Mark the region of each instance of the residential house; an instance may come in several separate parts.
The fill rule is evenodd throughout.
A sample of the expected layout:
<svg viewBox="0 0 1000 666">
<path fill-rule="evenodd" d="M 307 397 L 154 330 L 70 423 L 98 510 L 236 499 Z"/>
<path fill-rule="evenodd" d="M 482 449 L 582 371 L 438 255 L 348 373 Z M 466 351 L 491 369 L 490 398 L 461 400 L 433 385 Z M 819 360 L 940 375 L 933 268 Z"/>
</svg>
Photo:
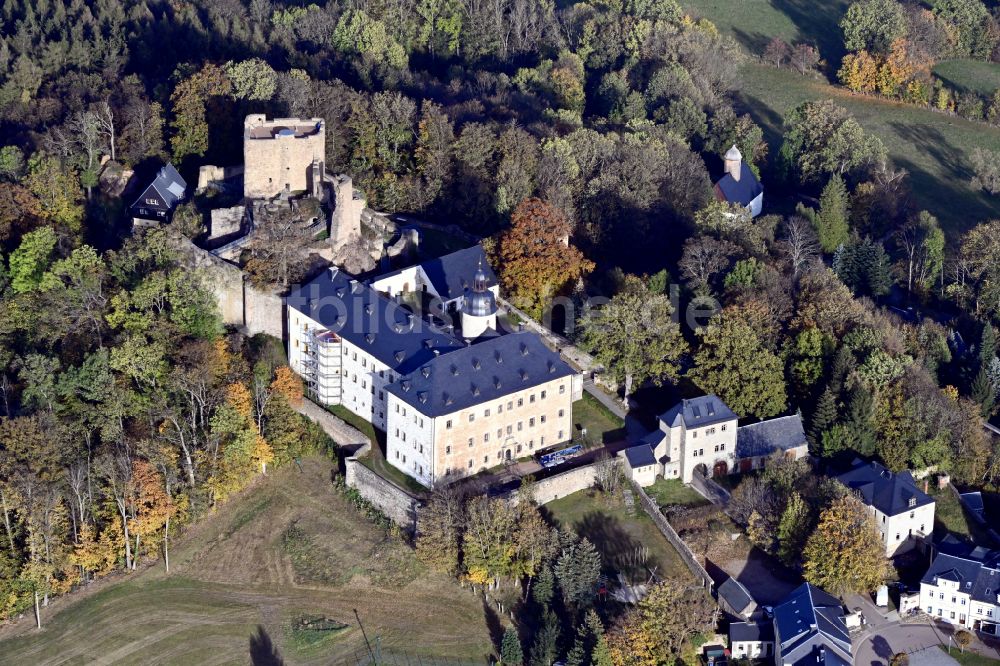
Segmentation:
<svg viewBox="0 0 1000 666">
<path fill-rule="evenodd" d="M 1000 553 L 977 550 L 964 557 L 946 554 L 938 554 L 921 581 L 920 594 L 920 608 L 936 620 L 990 634 L 997 634 L 1000 623 Z"/>
<path fill-rule="evenodd" d="M 853 663 L 851 639 L 844 618 L 844 610 L 840 600 L 810 583 L 804 583 L 774 608 L 775 665 L 780 666 L 804 666 L 808 665 L 849 666 Z"/>
<path fill-rule="evenodd" d="M 135 200 L 129 208 L 129 215 L 133 220 L 133 225 L 140 225 L 152 223 L 169 223 L 176 208 L 184 199 L 187 186 L 185 181 L 171 164 L 167 164 L 160 169 L 152 181 Z"/>
<path fill-rule="evenodd" d="M 730 624 L 729 629 L 730 652 L 733 659 L 747 659 L 764 660 L 774 655 L 774 626 L 770 620 L 758 622 L 734 622 Z"/>
<path fill-rule="evenodd" d="M 933 530 L 935 507 L 935 500 L 918 488 L 909 471 L 894 473 L 878 463 L 868 463 L 858 460 L 850 471 L 837 477 L 840 482 L 855 492 L 871 511 L 882 534 L 886 557 L 892 557 L 928 543 Z"/>
<path fill-rule="evenodd" d="M 851 639 L 846 625 L 843 605 L 837 598 L 809 583 L 803 583 L 773 609 L 773 616 L 769 621 L 731 623 L 729 636 L 731 653 L 734 658 L 764 659 L 773 655 L 775 666 L 851 666 L 853 661 Z"/>
</svg>

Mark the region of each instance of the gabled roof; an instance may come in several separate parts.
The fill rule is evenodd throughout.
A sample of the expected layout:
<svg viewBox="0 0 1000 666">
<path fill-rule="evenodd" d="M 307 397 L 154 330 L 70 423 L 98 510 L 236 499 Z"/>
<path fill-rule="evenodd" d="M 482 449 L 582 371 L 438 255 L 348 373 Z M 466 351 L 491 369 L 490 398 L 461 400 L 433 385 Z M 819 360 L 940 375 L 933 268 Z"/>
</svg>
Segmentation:
<svg viewBox="0 0 1000 666">
<path fill-rule="evenodd" d="M 733 611 L 740 615 L 745 615 L 751 607 L 757 605 L 749 591 L 739 581 L 731 576 L 718 587 L 718 594 L 719 598 L 724 600 Z"/>
<path fill-rule="evenodd" d="M 688 428 L 704 426 L 738 419 L 735 413 L 715 395 L 707 395 L 695 398 L 682 400 L 658 418 L 670 427 L 675 427 L 683 424 Z"/>
<path fill-rule="evenodd" d="M 833 666 L 850 665 L 852 661 L 850 636 L 843 618 L 843 607 L 839 600 L 821 589 L 805 582 L 790 594 L 783 602 L 774 608 L 774 624 L 777 647 L 776 653 L 781 655 L 781 663 L 795 666 L 809 664 L 827 664 Z"/>
<path fill-rule="evenodd" d="M 893 516 L 915 508 L 935 503 L 933 499 L 918 488 L 909 471 L 894 473 L 878 463 L 869 463 L 859 462 L 853 469 L 837 477 L 840 482 L 859 493 L 864 502 L 886 515 Z"/>
<path fill-rule="evenodd" d="M 633 468 L 655 465 L 656 461 L 650 446 L 645 444 L 641 444 L 624 450 L 624 454 L 630 466 Z"/>
<path fill-rule="evenodd" d="M 337 268 L 331 268 L 318 276 L 310 282 L 292 290 L 287 299 L 288 306 L 302 313 L 374 357 L 399 374 L 408 374 L 441 354 L 461 349 L 466 346 L 447 332 L 437 328 Z"/>
<path fill-rule="evenodd" d="M 730 624 L 729 630 L 730 642 L 774 642 L 774 633 L 773 624 L 769 622 L 756 623 L 750 622 L 734 622 Z"/>
<path fill-rule="evenodd" d="M 444 301 L 450 301 L 463 295 L 467 289 L 471 288 L 474 275 L 481 267 L 486 279 L 487 288 L 497 285 L 498 280 L 486 257 L 483 247 L 479 244 L 425 262 L 420 265 L 440 298 Z"/>
<path fill-rule="evenodd" d="M 736 180 L 727 172 L 715 185 L 729 203 L 737 203 L 743 206 L 747 206 L 759 195 L 764 191 L 762 185 L 747 164 L 742 162 L 739 181 Z"/>
<path fill-rule="evenodd" d="M 801 416 L 797 414 L 790 416 L 780 417 L 745 426 L 739 427 L 737 431 L 736 458 L 740 459 L 753 457 L 766 456 L 777 451 L 786 451 L 808 444 L 804 431 Z"/>
<path fill-rule="evenodd" d="M 1000 564 L 994 554 L 990 554 L 985 561 L 942 554 L 938 554 L 920 582 L 937 587 L 937 580 L 942 579 L 958 583 L 959 591 L 969 595 L 974 600 L 993 605 L 1000 605 Z"/>
<path fill-rule="evenodd" d="M 141 204 L 150 188 L 156 191 L 167 207 L 172 210 L 184 197 L 187 185 L 184 180 L 172 165 L 168 163 L 160 169 L 153 181 L 140 195 L 132 205 L 135 206 Z"/>
<path fill-rule="evenodd" d="M 557 379 L 575 374 L 574 370 L 544 344 L 536 333 L 524 332 L 494 337 L 470 346 L 448 350 L 440 356 L 428 359 L 386 390 L 412 406 L 423 415 L 433 417 L 451 413 Z"/>
</svg>

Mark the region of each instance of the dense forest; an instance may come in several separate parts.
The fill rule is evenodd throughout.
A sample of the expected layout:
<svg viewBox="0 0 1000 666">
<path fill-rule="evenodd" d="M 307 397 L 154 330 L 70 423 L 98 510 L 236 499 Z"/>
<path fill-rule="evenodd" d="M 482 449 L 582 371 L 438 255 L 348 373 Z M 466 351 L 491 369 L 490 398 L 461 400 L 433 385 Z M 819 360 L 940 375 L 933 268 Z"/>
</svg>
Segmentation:
<svg viewBox="0 0 1000 666">
<path fill-rule="evenodd" d="M 892 469 L 936 467 L 962 483 L 985 488 L 1000 481 L 1000 450 L 981 426 L 995 411 L 1000 375 L 994 324 L 1000 322 L 1000 222 L 981 221 L 964 238 L 947 238 L 934 217 L 913 207 L 905 171 L 891 165 L 881 144 L 834 102 L 807 103 L 787 114 L 782 149 L 769 155 L 758 124 L 732 107 L 739 64 L 747 56 L 709 22 L 690 19 L 674 0 L 608 0 L 573 4 L 534 0 L 365 0 L 310 4 L 257 1 L 5 0 L 0 7 L 0 321 L 0 496 L 5 520 L 0 546 L 0 616 L 7 617 L 111 570 L 134 568 L 139 557 L 168 550 L 170 535 L 246 484 L 255 474 L 328 444 L 292 410 L 302 395 L 275 342 L 225 333 L 209 289 L 179 260 L 178 238 L 199 232 L 180 223 L 127 237 L 122 231 L 122 202 L 108 182 L 124 168 L 142 173 L 170 159 L 192 183 L 199 165 L 240 163 L 242 120 L 247 112 L 326 119 L 328 168 L 352 174 L 373 208 L 455 223 L 482 237 L 495 236 L 502 257 L 525 217 L 566 225 L 589 273 L 579 281 L 535 280 L 498 266 L 506 290 L 608 295 L 600 327 L 590 320 L 569 331 L 630 389 L 671 382 L 684 391 L 715 391 L 740 415 L 756 419 L 802 409 L 815 455 L 830 460 L 859 454 L 880 458 Z M 774 214 L 755 219 L 713 200 L 710 174 L 721 175 L 721 154 L 733 143 L 765 181 Z M 710 325 L 695 331 L 675 323 L 667 285 L 682 282 L 684 302 L 713 298 L 723 306 Z M 892 298 L 928 313 L 899 317 L 878 306 Z"/>
</svg>

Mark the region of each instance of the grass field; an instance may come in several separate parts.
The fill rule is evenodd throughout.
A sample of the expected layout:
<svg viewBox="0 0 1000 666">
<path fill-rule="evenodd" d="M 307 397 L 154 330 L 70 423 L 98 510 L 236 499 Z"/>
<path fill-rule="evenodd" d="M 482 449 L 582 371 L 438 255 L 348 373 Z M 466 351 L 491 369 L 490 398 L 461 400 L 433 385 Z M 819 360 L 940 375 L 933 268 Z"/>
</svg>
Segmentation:
<svg viewBox="0 0 1000 666">
<path fill-rule="evenodd" d="M 810 100 L 831 99 L 851 112 L 864 128 L 882 139 L 895 166 L 908 170 L 914 198 L 919 207 L 930 211 L 939 217 L 946 232 L 952 238 L 981 221 L 1000 216 L 1000 200 L 972 188 L 969 182 L 972 178 L 968 158 L 974 146 L 996 151 L 1000 150 L 1000 129 L 922 108 L 870 97 L 850 95 L 845 89 L 832 86 L 819 79 L 801 76 L 793 71 L 750 63 L 741 70 L 742 89 L 739 93 L 738 107 L 752 116 L 763 128 L 773 158 L 780 148 L 785 113 L 797 105 Z"/>
<path fill-rule="evenodd" d="M 771 38 L 777 36 L 789 43 L 806 42 L 816 46 L 824 59 L 830 62 L 838 62 L 843 55 L 842 36 L 839 23 L 851 0 L 825 0 L 821 2 L 814 0 L 682 0 L 681 4 L 687 11 L 700 18 L 707 18 L 719 28 L 720 32 L 732 34 L 751 54 L 760 55 Z"/>
<path fill-rule="evenodd" d="M 303 459 L 301 472 L 294 466 L 280 469 L 196 527 L 173 547 L 170 575 L 164 575 L 162 563 L 122 580 L 107 580 L 56 601 L 43 612 L 44 629 L 38 633 L 27 620 L 0 629 L 0 664 L 246 664 L 251 650 L 268 653 L 275 649 L 286 664 L 353 662 L 366 648 L 353 614 L 356 607 L 370 639 L 378 636 L 384 652 L 452 658 L 481 664 L 492 651 L 483 608 L 478 600 L 447 577 L 428 573 L 415 559 L 411 549 L 366 521 L 330 485 L 333 463 L 320 458 Z M 305 619 L 328 619 L 335 629 L 318 633 L 305 626 Z M 432 608 L 435 622 L 426 621 Z"/>
<path fill-rule="evenodd" d="M 676 552 L 638 505 L 630 513 L 619 496 L 610 498 L 591 490 L 580 491 L 546 504 L 542 509 L 560 526 L 573 528 L 578 534 L 589 539 L 602 554 L 606 574 L 610 576 L 620 572 L 635 583 L 644 582 L 650 569 L 662 577 L 689 577 L 690 573 Z"/>
<path fill-rule="evenodd" d="M 574 437 L 582 433 L 581 428 L 587 428 L 587 438 L 592 442 L 598 445 L 616 442 L 625 438 L 626 434 L 623 420 L 612 413 L 594 397 L 585 391 L 581 400 L 573 402 Z"/>
<path fill-rule="evenodd" d="M 658 479 L 653 485 L 645 489 L 647 494 L 661 507 L 670 506 L 701 506 L 710 502 L 689 486 L 685 485 L 678 479 Z"/>
<path fill-rule="evenodd" d="M 933 73 L 953 88 L 960 91 L 969 91 L 990 97 L 996 89 L 1000 88 L 1000 64 L 966 59 L 957 59 L 940 62 L 933 69 Z"/>
</svg>

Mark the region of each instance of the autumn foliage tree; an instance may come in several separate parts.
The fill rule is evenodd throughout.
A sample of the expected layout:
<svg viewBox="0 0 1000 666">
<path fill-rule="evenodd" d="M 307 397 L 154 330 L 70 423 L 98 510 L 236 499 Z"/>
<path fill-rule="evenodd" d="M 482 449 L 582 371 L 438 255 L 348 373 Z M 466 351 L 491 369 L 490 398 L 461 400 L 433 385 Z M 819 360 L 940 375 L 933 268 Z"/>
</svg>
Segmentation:
<svg viewBox="0 0 1000 666">
<path fill-rule="evenodd" d="M 887 574 L 887 562 L 882 537 L 873 517 L 862 502 L 855 495 L 847 494 L 832 503 L 828 508 L 821 512 L 817 527 L 806 543 L 804 551 L 804 575 L 807 581 L 837 594 L 852 592 L 871 592 L 884 582 Z"/>
<path fill-rule="evenodd" d="M 207 118 L 207 105 L 210 97 L 230 94 L 232 85 L 223 68 L 213 64 L 207 64 L 201 69 L 179 83 L 171 96 L 171 100 L 174 118 L 171 124 L 174 134 L 171 138 L 171 146 L 175 159 L 182 159 L 188 155 L 204 155 L 209 147 L 209 126 Z"/>
<path fill-rule="evenodd" d="M 521 202 L 512 214 L 510 228 L 501 235 L 499 241 L 500 277 L 505 289 L 515 303 L 526 308 L 534 316 L 540 316 L 546 300 L 593 269 L 594 264 L 583 256 L 580 250 L 569 244 L 570 225 L 563 213 L 549 203 L 537 198 L 530 198 Z"/>
</svg>

